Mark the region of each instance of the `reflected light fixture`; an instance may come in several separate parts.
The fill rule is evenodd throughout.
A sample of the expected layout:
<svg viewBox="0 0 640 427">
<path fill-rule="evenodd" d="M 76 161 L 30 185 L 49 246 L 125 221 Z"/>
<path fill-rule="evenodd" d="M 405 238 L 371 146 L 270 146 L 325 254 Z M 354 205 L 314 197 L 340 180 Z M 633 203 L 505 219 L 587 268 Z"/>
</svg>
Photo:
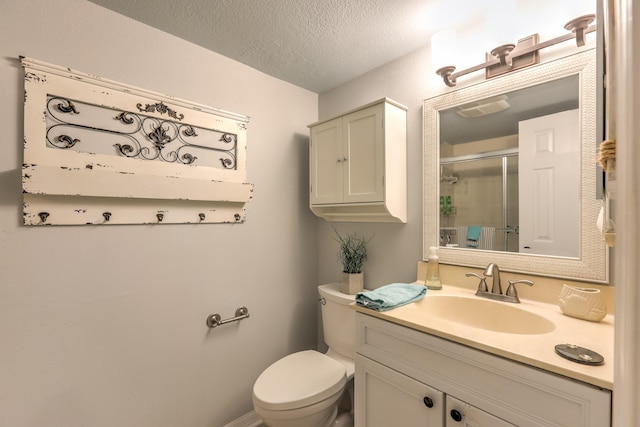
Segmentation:
<svg viewBox="0 0 640 427">
<path fill-rule="evenodd" d="M 578 47 L 585 46 L 585 35 L 596 30 L 596 26 L 591 24 L 595 19 L 595 14 L 589 14 L 571 20 L 564 27 L 569 33 L 544 42 L 538 42 L 538 33 L 519 40 L 517 44 L 505 44 L 497 47 L 487 54 L 487 62 L 456 72 L 454 66 L 450 65 L 439 68 L 436 72 L 448 87 L 455 87 L 458 77 L 484 69 L 486 73 L 486 78 L 490 78 L 532 65 L 539 63 L 539 50 L 575 38 Z"/>
</svg>

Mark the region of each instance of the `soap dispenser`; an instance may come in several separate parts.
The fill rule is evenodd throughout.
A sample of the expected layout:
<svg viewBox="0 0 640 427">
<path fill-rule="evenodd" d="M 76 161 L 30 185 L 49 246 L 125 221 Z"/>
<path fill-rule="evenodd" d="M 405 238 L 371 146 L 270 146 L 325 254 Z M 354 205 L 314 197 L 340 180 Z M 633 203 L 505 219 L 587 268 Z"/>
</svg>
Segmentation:
<svg viewBox="0 0 640 427">
<path fill-rule="evenodd" d="M 431 245 L 427 266 L 427 271 L 425 281 L 425 286 L 429 289 L 434 290 L 438 290 L 442 289 L 439 268 L 439 262 L 437 254 L 437 247 Z"/>
</svg>

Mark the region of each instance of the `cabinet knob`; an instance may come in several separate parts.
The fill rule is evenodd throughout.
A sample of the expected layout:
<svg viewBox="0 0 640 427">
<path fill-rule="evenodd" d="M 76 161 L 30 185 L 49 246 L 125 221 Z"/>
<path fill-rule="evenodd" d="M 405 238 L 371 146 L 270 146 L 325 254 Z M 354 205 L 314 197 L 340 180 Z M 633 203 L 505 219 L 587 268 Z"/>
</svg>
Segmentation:
<svg viewBox="0 0 640 427">
<path fill-rule="evenodd" d="M 434 404 L 433 400 L 429 397 L 424 397 L 423 400 L 424 403 L 427 408 L 433 408 Z"/>
<path fill-rule="evenodd" d="M 454 421 L 458 422 L 462 421 L 463 417 L 463 415 L 457 410 L 453 409 L 450 413 L 451 417 Z"/>
<path fill-rule="evenodd" d="M 337 161 L 339 163 L 343 162 L 342 161 L 342 159 L 338 158 Z"/>
</svg>

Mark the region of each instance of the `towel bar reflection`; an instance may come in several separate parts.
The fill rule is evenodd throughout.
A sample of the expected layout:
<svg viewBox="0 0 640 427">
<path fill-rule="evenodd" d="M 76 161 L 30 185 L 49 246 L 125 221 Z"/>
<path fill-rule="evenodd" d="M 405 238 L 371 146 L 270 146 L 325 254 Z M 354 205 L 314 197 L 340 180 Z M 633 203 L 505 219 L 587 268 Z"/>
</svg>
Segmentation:
<svg viewBox="0 0 640 427">
<path fill-rule="evenodd" d="M 242 319 L 249 318 L 250 316 L 247 307 L 243 306 L 238 308 L 237 308 L 235 313 L 235 317 L 230 318 L 222 320 L 220 314 L 217 313 L 209 315 L 206 321 L 206 323 L 209 328 L 213 328 L 229 323 L 238 321 Z"/>
</svg>

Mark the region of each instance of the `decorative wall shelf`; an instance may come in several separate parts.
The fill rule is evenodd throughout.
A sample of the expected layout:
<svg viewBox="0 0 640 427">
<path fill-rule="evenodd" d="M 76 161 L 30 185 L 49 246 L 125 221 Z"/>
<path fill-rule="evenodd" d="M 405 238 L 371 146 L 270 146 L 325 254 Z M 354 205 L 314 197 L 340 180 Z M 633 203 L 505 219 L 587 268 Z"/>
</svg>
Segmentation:
<svg viewBox="0 0 640 427">
<path fill-rule="evenodd" d="M 246 183 L 246 130 L 248 117 L 170 97 L 31 59 L 20 58 L 25 69 L 24 158 L 22 176 L 24 199 L 24 225 L 123 224 L 158 223 L 234 223 L 245 221 L 245 205 L 252 197 L 253 185 Z"/>
</svg>

